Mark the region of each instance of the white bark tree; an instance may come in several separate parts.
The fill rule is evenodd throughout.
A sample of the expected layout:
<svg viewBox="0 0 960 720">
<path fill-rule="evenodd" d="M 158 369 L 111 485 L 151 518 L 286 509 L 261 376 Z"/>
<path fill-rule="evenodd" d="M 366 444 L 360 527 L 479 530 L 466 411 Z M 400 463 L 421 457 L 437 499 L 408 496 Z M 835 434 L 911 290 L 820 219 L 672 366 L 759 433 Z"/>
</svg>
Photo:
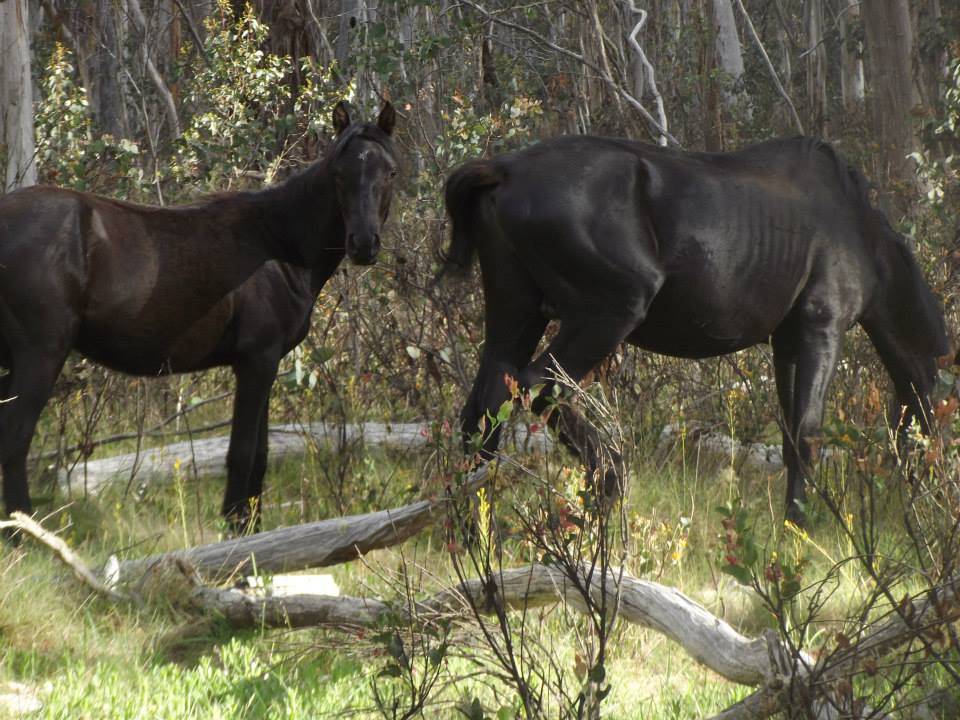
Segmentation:
<svg viewBox="0 0 960 720">
<path fill-rule="evenodd" d="M 907 179 L 909 167 L 906 156 L 914 150 L 916 141 L 911 120 L 911 111 L 918 100 L 913 83 L 913 35 L 909 0 L 871 0 L 861 5 L 866 38 L 866 54 L 868 77 L 871 89 L 871 110 L 874 131 L 885 155 L 886 173 L 893 179 Z"/>
<path fill-rule="evenodd" d="M 860 5 L 857 1 L 851 3 L 842 9 L 838 15 L 839 28 L 841 36 L 841 92 L 844 108 L 849 111 L 862 108 L 865 100 L 865 90 L 863 56 L 863 44 L 855 31 L 860 22 Z"/>
<path fill-rule="evenodd" d="M 807 0 L 805 7 L 805 19 L 807 47 L 805 59 L 807 94 L 807 102 L 812 122 L 812 126 L 818 134 L 822 134 L 827 117 L 827 86 L 826 69 L 827 61 L 824 37 L 823 7 L 822 0 Z"/>
<path fill-rule="evenodd" d="M 722 91 L 723 103 L 727 109 L 735 109 L 740 113 L 749 112 L 746 94 L 742 87 L 744 68 L 741 43 L 737 30 L 732 0 L 712 0 L 712 5 L 716 50 L 720 69 L 724 72 L 730 85 L 726 86 Z"/>
<path fill-rule="evenodd" d="M 37 180 L 35 158 L 32 89 L 30 67 L 29 12 L 29 0 L 0 0 L 0 141 L 6 149 L 6 168 L 3 190 L 8 192 L 17 188 L 35 184 Z"/>
</svg>

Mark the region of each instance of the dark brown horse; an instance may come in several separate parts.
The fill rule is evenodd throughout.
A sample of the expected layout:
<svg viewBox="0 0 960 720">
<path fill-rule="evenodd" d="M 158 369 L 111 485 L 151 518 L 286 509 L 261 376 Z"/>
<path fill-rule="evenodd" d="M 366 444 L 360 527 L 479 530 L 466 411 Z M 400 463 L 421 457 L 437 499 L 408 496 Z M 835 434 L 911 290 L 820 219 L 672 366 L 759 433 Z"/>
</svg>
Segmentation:
<svg viewBox="0 0 960 720">
<path fill-rule="evenodd" d="M 731 154 L 686 153 L 623 140 L 567 136 L 512 154 L 465 164 L 449 176 L 445 203 L 454 222 L 448 264 L 465 270 L 479 254 L 485 297 L 485 342 L 477 378 L 460 419 L 466 435 L 477 432 L 480 420 L 506 400 L 505 372 L 527 388 L 551 381 L 554 361 L 577 382 L 623 341 L 663 354 L 697 359 L 724 354 L 764 342 L 772 343 L 778 394 L 784 418 L 783 449 L 788 474 L 787 515 L 801 520 L 805 477 L 814 458 L 814 437 L 820 433 L 827 390 L 840 353 L 843 334 L 856 322 L 865 329 L 893 380 L 898 403 L 927 430 L 930 392 L 936 377 L 935 359 L 948 351 L 943 315 L 906 243 L 869 202 L 865 180 L 825 143 L 805 138 L 771 141 Z M 549 418 L 563 440 L 596 468 L 599 438 L 570 409 L 561 409 Z M 550 315 L 560 318 L 560 329 L 544 353 L 530 362 Z M 487 454 L 496 449 L 498 430 L 484 439 Z M 533 409 L 544 409 L 543 393 Z"/>
<path fill-rule="evenodd" d="M 267 456 L 268 398 L 281 358 L 305 337 L 316 296 L 345 255 L 361 266 L 373 263 L 380 248 L 380 230 L 389 210 L 397 165 L 391 139 L 396 113 L 387 102 L 375 124 L 351 124 L 345 104 L 339 104 L 332 113 L 336 137 L 324 158 L 280 185 L 257 192 L 238 192 L 216 195 L 187 206 L 164 208 L 139 205 L 47 186 L 21 190 L 0 199 L 0 365 L 10 371 L 0 379 L 0 417 L 0 455 L 6 511 L 32 512 L 25 464 L 35 425 L 71 348 L 112 369 L 143 377 L 192 371 L 225 365 L 233 366 L 237 382 L 223 513 L 237 531 L 255 528 Z"/>
</svg>

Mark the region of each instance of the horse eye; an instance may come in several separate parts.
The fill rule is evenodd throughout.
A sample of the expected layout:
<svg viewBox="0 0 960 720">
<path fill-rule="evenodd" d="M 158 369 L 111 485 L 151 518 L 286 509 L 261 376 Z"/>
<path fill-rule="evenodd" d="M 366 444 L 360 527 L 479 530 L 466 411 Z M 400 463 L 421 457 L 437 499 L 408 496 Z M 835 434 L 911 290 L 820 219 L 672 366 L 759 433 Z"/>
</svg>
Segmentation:
<svg viewBox="0 0 960 720">
<path fill-rule="evenodd" d="M 396 177 L 397 173 L 397 170 L 395 169 L 391 169 L 389 173 L 389 177 L 392 178 Z"/>
</svg>

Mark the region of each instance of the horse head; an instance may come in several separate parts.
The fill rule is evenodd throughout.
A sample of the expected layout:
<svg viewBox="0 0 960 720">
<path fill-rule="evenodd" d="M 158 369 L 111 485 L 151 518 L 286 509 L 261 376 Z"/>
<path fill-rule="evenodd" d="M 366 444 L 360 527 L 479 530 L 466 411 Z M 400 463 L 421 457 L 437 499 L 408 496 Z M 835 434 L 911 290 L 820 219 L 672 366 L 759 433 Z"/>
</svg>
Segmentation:
<svg viewBox="0 0 960 720">
<path fill-rule="evenodd" d="M 397 167 L 391 139 L 395 124 L 396 114 L 390 102 L 385 103 L 375 124 L 352 124 L 346 104 L 340 101 L 333 111 L 333 124 L 337 139 L 330 167 L 334 181 L 336 197 L 345 231 L 345 253 L 357 265 L 369 265 L 375 262 L 381 246 L 380 230 L 389 213 Z"/>
</svg>

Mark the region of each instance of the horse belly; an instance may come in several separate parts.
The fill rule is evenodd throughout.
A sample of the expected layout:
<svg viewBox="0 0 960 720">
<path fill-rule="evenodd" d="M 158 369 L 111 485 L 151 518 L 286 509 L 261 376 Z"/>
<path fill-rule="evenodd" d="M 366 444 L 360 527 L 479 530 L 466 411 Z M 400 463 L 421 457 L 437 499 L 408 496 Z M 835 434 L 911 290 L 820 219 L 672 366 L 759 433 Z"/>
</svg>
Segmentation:
<svg viewBox="0 0 960 720">
<path fill-rule="evenodd" d="M 94 323 L 85 323 L 76 344 L 77 350 L 87 357 L 111 369 L 136 376 L 150 376 L 199 370 L 222 364 L 214 358 L 228 329 L 231 313 L 223 302 L 198 321 L 190 325 L 187 329 L 134 323 L 125 329 L 114 324 L 102 328 Z"/>
<path fill-rule="evenodd" d="M 654 299 L 643 322 L 626 338 L 629 343 L 661 354 L 690 358 L 712 357 L 731 353 L 766 341 L 790 310 L 795 294 L 782 287 L 774 288 L 764 278 L 758 278 L 752 283 L 746 281 L 738 291 L 727 290 L 725 284 L 697 278 L 690 282 L 668 280 Z"/>
</svg>

